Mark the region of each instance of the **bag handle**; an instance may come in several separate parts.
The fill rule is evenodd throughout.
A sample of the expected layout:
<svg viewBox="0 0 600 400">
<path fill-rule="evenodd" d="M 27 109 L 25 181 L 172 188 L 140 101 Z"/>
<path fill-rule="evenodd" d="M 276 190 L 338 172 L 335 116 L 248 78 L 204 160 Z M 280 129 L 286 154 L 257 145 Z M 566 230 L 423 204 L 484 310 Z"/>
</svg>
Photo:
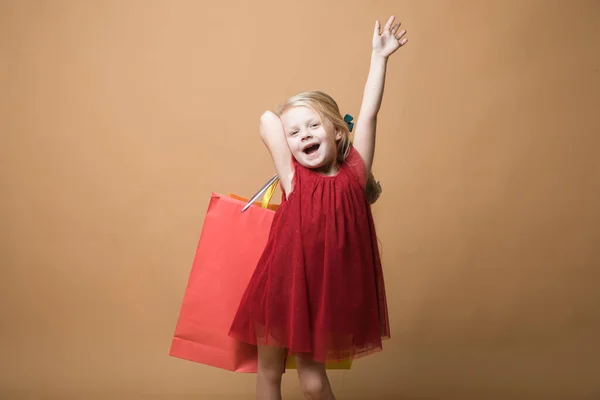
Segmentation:
<svg viewBox="0 0 600 400">
<path fill-rule="evenodd" d="M 248 198 L 231 193 L 228 194 L 228 197 L 241 201 L 246 203 L 245 209 L 246 208 L 251 205 L 255 205 L 265 209 L 275 211 L 279 208 L 279 204 L 271 204 L 271 200 L 277 186 L 279 182 L 279 178 L 275 178 L 277 179 L 273 179 L 269 186 L 265 189 L 260 202 L 260 204 L 258 200 L 250 204 Z"/>
<path fill-rule="evenodd" d="M 275 190 L 279 182 L 279 178 L 277 178 L 269 187 L 265 193 L 264 194 L 261 203 L 261 207 L 267 209 L 270 203 Z"/>
</svg>

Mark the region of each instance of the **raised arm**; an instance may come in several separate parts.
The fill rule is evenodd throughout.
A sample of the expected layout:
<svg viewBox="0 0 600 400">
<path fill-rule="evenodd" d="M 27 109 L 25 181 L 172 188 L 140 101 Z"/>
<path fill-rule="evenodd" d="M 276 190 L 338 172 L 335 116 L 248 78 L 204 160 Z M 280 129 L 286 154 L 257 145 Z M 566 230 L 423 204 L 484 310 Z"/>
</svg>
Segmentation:
<svg viewBox="0 0 600 400">
<path fill-rule="evenodd" d="M 270 111 L 266 111 L 261 117 L 260 122 L 260 133 L 263 141 L 270 153 L 275 167 L 276 172 L 279 176 L 281 185 L 287 197 L 292 191 L 291 185 L 293 174 L 292 155 L 287 143 L 282 123 L 279 117 Z"/>
<path fill-rule="evenodd" d="M 369 175 L 373 162 L 376 138 L 376 134 L 377 116 L 381 106 L 383 96 L 387 63 L 389 56 L 394 53 L 397 49 L 406 43 L 407 39 L 403 37 L 407 31 L 403 30 L 397 33 L 400 23 L 394 24 L 395 17 L 391 16 L 387 22 L 382 32 L 380 32 L 380 23 L 376 20 L 375 31 L 373 37 L 373 50 L 371 56 L 371 60 L 370 69 L 364 91 L 362 104 L 356 125 L 356 131 L 354 141 L 354 147 L 361 156 L 364 162 L 367 176 Z"/>
</svg>

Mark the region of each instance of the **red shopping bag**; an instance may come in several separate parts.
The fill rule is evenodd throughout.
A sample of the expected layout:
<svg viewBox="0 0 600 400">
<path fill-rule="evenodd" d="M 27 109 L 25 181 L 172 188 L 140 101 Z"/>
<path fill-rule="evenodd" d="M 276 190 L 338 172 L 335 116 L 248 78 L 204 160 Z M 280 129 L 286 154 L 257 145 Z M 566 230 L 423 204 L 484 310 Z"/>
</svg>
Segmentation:
<svg viewBox="0 0 600 400">
<path fill-rule="evenodd" d="M 253 206 L 241 214 L 245 202 L 237 196 L 226 196 L 213 193 L 207 211 L 172 342 L 170 352 L 172 356 L 236 372 L 256 372 L 257 362 L 256 347 L 235 340 L 227 335 L 240 301 L 266 243 L 274 214 L 274 205 L 268 208 Z M 263 200 L 263 204 L 267 205 L 274 190 L 269 190 Z"/>
</svg>

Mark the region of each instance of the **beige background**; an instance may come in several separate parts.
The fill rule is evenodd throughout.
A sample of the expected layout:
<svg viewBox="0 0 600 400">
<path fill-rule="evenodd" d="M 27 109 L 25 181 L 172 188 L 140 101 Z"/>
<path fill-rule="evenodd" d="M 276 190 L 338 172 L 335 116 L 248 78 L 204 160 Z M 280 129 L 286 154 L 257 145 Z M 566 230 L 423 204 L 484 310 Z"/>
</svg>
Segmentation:
<svg viewBox="0 0 600 400">
<path fill-rule="evenodd" d="M 161 399 L 253 399 L 254 376 L 234 374 L 168 357 L 169 346 L 210 193 L 214 191 L 249 195 L 274 172 L 257 134 L 259 115 L 298 90 L 318 88 L 333 94 L 344 111 L 356 116 L 367 71 L 373 22 L 395 12 L 409 31 L 410 42 L 391 61 L 380 123 L 375 171 L 385 190 L 374 211 L 383 249 L 393 336 L 381 353 L 357 362 L 352 371 L 331 373 L 339 399 L 600 399 L 600 161 L 600 2 L 591 0 L 431 1 L 139 1 L 1 1 L 0 6 L 0 130 L 1 134 L 0 261 L 0 398 Z M 300 399 L 294 372 L 284 379 L 286 399 Z"/>
</svg>

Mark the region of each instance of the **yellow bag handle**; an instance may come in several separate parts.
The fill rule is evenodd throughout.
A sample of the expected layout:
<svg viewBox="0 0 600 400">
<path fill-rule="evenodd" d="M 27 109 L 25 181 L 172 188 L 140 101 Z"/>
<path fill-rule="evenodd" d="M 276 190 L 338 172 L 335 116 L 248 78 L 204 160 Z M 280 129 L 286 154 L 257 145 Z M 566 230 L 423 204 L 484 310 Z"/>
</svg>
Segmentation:
<svg viewBox="0 0 600 400">
<path fill-rule="evenodd" d="M 263 196 L 261 204 L 262 209 L 263 208 L 267 208 L 270 203 L 271 200 L 275 190 L 279 182 L 279 178 L 277 178 L 269 187 Z"/>
<path fill-rule="evenodd" d="M 280 206 L 276 204 L 270 204 L 272 197 L 279 182 L 279 178 L 276 178 L 273 182 L 265 191 L 260 202 L 256 201 L 252 205 L 259 205 L 265 209 L 269 209 L 275 212 Z M 231 193 L 229 193 L 228 197 L 247 203 L 249 200 L 248 198 Z"/>
</svg>

